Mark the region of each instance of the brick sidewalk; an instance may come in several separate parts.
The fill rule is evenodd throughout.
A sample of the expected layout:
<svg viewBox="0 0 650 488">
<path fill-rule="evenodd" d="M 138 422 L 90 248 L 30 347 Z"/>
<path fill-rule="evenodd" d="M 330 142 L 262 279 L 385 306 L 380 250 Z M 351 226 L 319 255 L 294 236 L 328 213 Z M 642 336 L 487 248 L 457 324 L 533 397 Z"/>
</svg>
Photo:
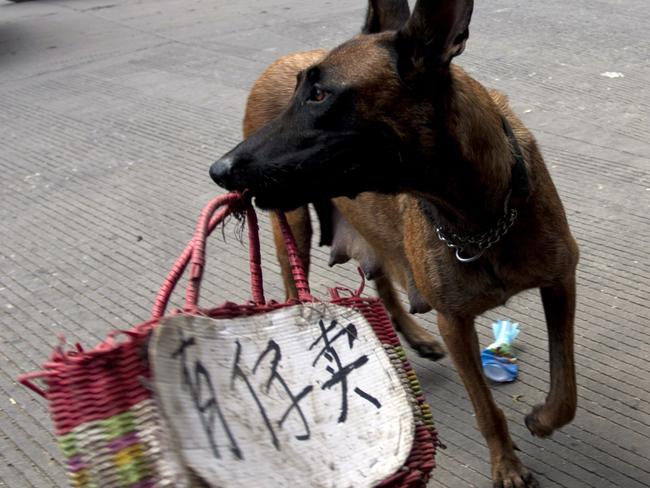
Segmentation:
<svg viewBox="0 0 650 488">
<path fill-rule="evenodd" d="M 247 90 L 266 65 L 285 52 L 335 45 L 357 31 L 363 20 L 363 0 L 328 2 L 288 0 L 226 1 L 202 0 L 63 0 L 5 3 L 0 0 L 0 162 L 3 179 L 0 201 L 0 485 L 16 488 L 66 486 L 66 479 L 43 402 L 14 381 L 20 372 L 38 369 L 62 333 L 71 341 L 93 346 L 112 328 L 128 326 L 147 318 L 156 288 L 191 234 L 200 207 L 219 191 L 207 177 L 209 163 L 240 140 L 240 124 Z M 650 486 L 650 339 L 647 332 L 650 315 L 650 171 L 648 121 L 650 70 L 648 63 L 650 11 L 645 0 L 589 0 L 533 2 L 477 1 L 468 49 L 458 62 L 486 85 L 508 92 L 513 106 L 538 138 L 581 246 L 577 339 L 579 412 L 575 421 L 548 441 L 531 438 L 523 423 L 523 415 L 546 394 L 548 377 L 545 324 L 538 294 L 532 290 L 479 320 L 481 344 L 490 342 L 488 323 L 506 316 L 521 323 L 519 381 L 493 390 L 504 409 L 523 459 L 546 488 L 637 488 Z M 448 359 L 435 363 L 414 359 L 447 449 L 440 453 L 432 487 L 489 486 L 488 452 L 476 428 L 469 399 Z M 226 231 L 227 240 L 212 239 L 204 301 L 247 299 L 245 252 L 232 231 Z M 334 283 L 355 287 L 358 280 L 353 266 L 329 270 L 324 249 L 315 249 L 312 285 L 317 293 Z M 262 233 L 268 294 L 283 297 L 267 224 Z M 434 315 L 428 314 L 421 320 L 435 331 Z"/>
</svg>

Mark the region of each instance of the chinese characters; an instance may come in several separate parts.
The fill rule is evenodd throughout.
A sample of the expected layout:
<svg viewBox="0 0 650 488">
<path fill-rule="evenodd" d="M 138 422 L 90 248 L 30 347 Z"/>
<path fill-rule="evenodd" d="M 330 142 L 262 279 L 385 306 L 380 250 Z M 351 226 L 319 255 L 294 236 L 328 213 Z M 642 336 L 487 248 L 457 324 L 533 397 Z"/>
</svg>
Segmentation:
<svg viewBox="0 0 650 488">
<path fill-rule="evenodd" d="M 228 451 L 236 460 L 244 459 L 245 453 L 241 447 L 233 423 L 245 415 L 247 425 L 257 425 L 256 429 L 264 433 L 276 450 L 282 450 L 280 431 L 287 428 L 291 436 L 298 441 L 309 441 L 315 421 L 305 403 L 312 396 L 311 406 L 335 404 L 337 423 L 344 423 L 349 418 L 349 395 L 354 394 L 376 410 L 382 407 L 381 401 L 354 382 L 355 372 L 369 364 L 369 356 L 354 350 L 355 343 L 359 340 L 355 324 L 342 325 L 336 320 L 318 320 L 318 335 L 305 350 L 311 364 L 306 361 L 303 369 L 288 371 L 283 364 L 283 353 L 281 345 L 273 339 L 267 339 L 260 353 L 246 354 L 246 345 L 235 339 L 230 365 L 209 370 L 199 356 L 192 353 L 198 348 L 197 337 L 185 337 L 180 329 L 172 358 L 179 361 L 182 387 L 189 395 L 214 457 L 219 459 Z M 233 393 L 244 404 L 249 405 L 249 409 L 238 413 L 239 417 L 235 420 L 232 409 L 226 409 L 224 403 L 226 397 L 232 398 Z M 336 395 L 334 402 L 330 400 L 332 394 Z"/>
</svg>

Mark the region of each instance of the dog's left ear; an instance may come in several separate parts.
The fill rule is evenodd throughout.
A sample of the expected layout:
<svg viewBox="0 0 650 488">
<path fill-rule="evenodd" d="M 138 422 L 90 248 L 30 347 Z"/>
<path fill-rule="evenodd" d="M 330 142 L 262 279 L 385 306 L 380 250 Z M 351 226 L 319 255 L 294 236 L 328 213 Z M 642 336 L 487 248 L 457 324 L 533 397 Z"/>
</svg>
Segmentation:
<svg viewBox="0 0 650 488">
<path fill-rule="evenodd" d="M 398 56 L 398 68 L 402 77 L 407 81 L 414 78 L 420 74 L 440 72 L 447 69 L 452 59 L 463 52 L 469 33 L 469 26 L 473 9 L 473 0 L 417 0 L 413 13 L 403 28 L 399 30 L 396 36 L 396 41 Z"/>
<path fill-rule="evenodd" d="M 362 29 L 362 34 L 370 34 L 392 30 L 396 30 L 402 27 L 410 17 L 410 9 L 407 0 L 369 0 L 365 23 Z"/>
</svg>

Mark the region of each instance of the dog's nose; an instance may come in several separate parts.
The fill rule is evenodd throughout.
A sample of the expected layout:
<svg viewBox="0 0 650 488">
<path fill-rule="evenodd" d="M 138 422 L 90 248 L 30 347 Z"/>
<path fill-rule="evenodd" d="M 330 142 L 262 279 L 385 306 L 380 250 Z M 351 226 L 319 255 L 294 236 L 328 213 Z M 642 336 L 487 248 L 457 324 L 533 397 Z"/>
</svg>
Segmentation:
<svg viewBox="0 0 650 488">
<path fill-rule="evenodd" d="M 211 177 L 215 183 L 222 187 L 226 188 L 229 178 L 233 164 L 233 158 L 230 156 L 226 156 L 213 163 L 209 172 Z"/>
</svg>

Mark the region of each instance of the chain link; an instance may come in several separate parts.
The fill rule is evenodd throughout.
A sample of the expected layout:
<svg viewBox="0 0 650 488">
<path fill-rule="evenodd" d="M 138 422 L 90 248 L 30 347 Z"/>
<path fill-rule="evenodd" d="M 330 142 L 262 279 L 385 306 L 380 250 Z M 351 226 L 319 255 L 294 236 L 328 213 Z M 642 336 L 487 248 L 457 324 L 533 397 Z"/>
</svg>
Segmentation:
<svg viewBox="0 0 650 488">
<path fill-rule="evenodd" d="M 510 208 L 510 202 L 513 192 L 519 198 L 526 198 L 529 193 L 528 173 L 521 148 L 507 119 L 502 116 L 502 124 L 509 141 L 515 162 L 512 168 L 511 183 L 511 188 L 506 197 L 504 204 L 504 213 L 492 228 L 484 233 L 472 236 L 461 236 L 441 225 L 436 225 L 435 215 L 424 204 L 422 207 L 426 215 L 431 219 L 438 238 L 448 247 L 455 250 L 455 256 L 458 261 L 466 263 L 477 260 L 490 248 L 502 239 L 513 225 L 518 215 L 517 209 Z M 466 257 L 462 254 L 466 248 L 477 249 L 476 254 Z"/>
<path fill-rule="evenodd" d="M 509 209 L 507 203 L 505 211 L 493 228 L 481 234 L 473 236 L 461 236 L 456 233 L 449 231 L 442 226 L 436 226 L 435 229 L 438 239 L 444 243 L 448 247 L 455 250 L 456 258 L 462 262 L 471 262 L 480 258 L 484 253 L 488 249 L 498 242 L 507 233 L 514 223 L 518 214 L 516 209 Z M 469 257 L 464 257 L 462 254 L 466 247 L 474 248 L 478 249 L 478 253 Z"/>
</svg>

